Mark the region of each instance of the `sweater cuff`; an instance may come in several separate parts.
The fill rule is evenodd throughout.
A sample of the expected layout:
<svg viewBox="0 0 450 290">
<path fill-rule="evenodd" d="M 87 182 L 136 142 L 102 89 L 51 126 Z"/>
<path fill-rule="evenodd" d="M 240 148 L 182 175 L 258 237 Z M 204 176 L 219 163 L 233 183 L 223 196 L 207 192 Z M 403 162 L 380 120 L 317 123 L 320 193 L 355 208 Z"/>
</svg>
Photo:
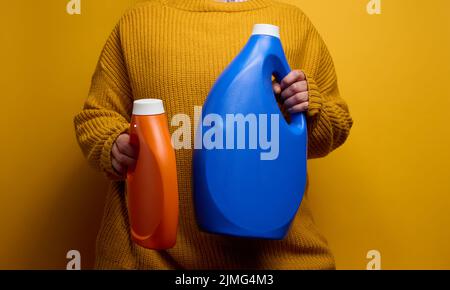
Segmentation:
<svg viewBox="0 0 450 290">
<path fill-rule="evenodd" d="M 309 103 L 307 114 L 308 117 L 313 117 L 317 115 L 320 111 L 322 107 L 323 101 L 321 94 L 317 85 L 313 77 L 309 76 L 306 72 L 305 74 L 308 85 L 308 89 Z"/>
<path fill-rule="evenodd" d="M 116 172 L 112 166 L 111 153 L 112 147 L 115 141 L 119 135 L 128 131 L 130 125 L 125 122 L 121 122 L 111 129 L 111 133 L 108 138 L 105 142 L 102 150 L 100 164 L 102 169 L 105 173 L 108 178 L 112 180 L 122 180 L 125 178 Z"/>
</svg>

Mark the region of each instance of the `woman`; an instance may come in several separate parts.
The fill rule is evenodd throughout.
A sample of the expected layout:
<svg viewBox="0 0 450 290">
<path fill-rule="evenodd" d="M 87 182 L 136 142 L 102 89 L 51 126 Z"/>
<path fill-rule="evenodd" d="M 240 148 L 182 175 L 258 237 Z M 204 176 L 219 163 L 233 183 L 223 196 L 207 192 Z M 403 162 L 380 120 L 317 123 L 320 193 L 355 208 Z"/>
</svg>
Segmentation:
<svg viewBox="0 0 450 290">
<path fill-rule="evenodd" d="M 296 68 L 279 83 L 274 83 L 273 88 L 284 108 L 290 113 L 306 112 L 309 137 L 308 152 L 309 158 L 323 157 L 342 144 L 348 136 L 352 123 L 346 104 L 339 94 L 333 63 L 325 44 L 314 27 L 299 8 L 271 0 L 247 0 L 236 3 L 218 2 L 214 0 L 154 0 L 139 4 L 124 15 L 111 34 L 103 50 L 93 77 L 91 89 L 83 110 L 75 117 L 76 134 L 84 153 L 93 165 L 104 172 L 112 180 L 105 207 L 103 220 L 97 241 L 96 268 L 155 269 L 331 269 L 335 267 L 334 260 L 325 240 L 319 233 L 314 223 L 307 198 L 304 199 L 287 237 L 281 241 L 243 239 L 203 233 L 197 228 L 192 204 L 191 175 L 192 150 L 176 150 L 180 202 L 180 222 L 176 247 L 166 251 L 147 250 L 136 245 L 130 240 L 124 180 L 128 166 L 134 165 L 136 153 L 129 144 L 128 130 L 133 100 L 144 98 L 162 98 L 170 121 L 173 115 L 180 113 L 188 114 L 193 121 L 193 107 L 202 105 L 214 81 L 245 44 L 255 23 L 267 23 L 280 26 L 283 45 L 290 66 Z"/>
</svg>

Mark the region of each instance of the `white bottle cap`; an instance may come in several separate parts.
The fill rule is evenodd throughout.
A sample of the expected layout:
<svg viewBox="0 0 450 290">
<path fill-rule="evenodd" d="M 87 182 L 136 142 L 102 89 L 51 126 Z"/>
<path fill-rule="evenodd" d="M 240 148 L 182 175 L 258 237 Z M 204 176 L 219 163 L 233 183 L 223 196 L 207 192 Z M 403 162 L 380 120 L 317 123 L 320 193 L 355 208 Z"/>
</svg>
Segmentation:
<svg viewBox="0 0 450 290">
<path fill-rule="evenodd" d="M 274 25 L 268 24 L 255 24 L 253 28 L 252 36 L 253 35 L 268 35 L 280 38 L 280 36 L 279 27 Z"/>
<path fill-rule="evenodd" d="M 134 101 L 132 114 L 135 115 L 155 115 L 162 114 L 165 112 L 162 100 L 158 99 L 142 99 Z"/>
</svg>

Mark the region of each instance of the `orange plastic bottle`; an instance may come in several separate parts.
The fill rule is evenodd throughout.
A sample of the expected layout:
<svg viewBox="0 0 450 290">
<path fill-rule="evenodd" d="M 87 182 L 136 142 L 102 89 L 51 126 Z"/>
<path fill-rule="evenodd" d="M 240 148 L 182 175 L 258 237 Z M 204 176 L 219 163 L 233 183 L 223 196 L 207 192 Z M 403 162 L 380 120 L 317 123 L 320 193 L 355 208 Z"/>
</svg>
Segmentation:
<svg viewBox="0 0 450 290">
<path fill-rule="evenodd" d="M 134 242 L 143 247 L 151 249 L 167 249 L 175 246 L 178 223 L 178 196 L 177 175 L 175 153 L 171 141 L 167 120 L 162 101 L 157 99 L 142 99 L 134 102 L 130 133 L 130 142 L 138 151 L 136 166 L 128 169 L 127 180 L 128 207 L 132 238 Z"/>
</svg>

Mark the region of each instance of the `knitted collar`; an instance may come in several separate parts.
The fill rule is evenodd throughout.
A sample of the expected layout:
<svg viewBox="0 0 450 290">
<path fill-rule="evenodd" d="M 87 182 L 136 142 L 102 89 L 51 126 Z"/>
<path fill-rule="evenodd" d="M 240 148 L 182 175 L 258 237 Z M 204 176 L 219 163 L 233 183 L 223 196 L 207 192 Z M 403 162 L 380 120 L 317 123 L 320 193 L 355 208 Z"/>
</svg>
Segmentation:
<svg viewBox="0 0 450 290">
<path fill-rule="evenodd" d="M 248 0 L 240 2 L 226 2 L 223 0 L 161 0 L 165 5 L 173 7 L 184 10 L 195 11 L 202 11 L 206 12 L 215 11 L 231 12 L 236 11 L 241 11 L 254 10 L 266 7 L 271 4 L 271 0 Z"/>
</svg>

